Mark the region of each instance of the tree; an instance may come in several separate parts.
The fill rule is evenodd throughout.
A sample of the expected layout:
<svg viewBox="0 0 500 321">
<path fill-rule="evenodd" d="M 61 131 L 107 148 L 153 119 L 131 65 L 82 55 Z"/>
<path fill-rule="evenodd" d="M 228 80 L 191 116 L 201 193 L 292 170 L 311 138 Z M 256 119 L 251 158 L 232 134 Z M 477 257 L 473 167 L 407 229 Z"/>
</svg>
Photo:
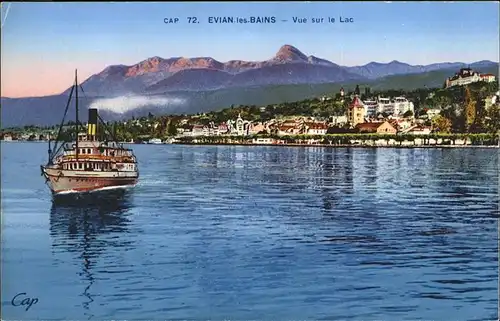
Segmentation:
<svg viewBox="0 0 500 321">
<path fill-rule="evenodd" d="M 489 133 L 497 133 L 500 129 L 500 104 L 496 103 L 489 107 L 486 113 L 485 121 L 485 125 L 486 129 Z"/>
<path fill-rule="evenodd" d="M 176 124 L 172 121 L 170 121 L 167 126 L 167 134 L 170 136 L 175 136 L 177 133 L 177 128 Z"/>
<path fill-rule="evenodd" d="M 408 117 L 412 117 L 413 116 L 413 112 L 411 110 L 407 110 L 403 115 L 403 117 L 408 118 Z"/>
<path fill-rule="evenodd" d="M 125 132 L 122 134 L 123 140 L 124 141 L 128 142 L 134 139 L 133 138 L 133 137 L 131 133 L 127 131 L 128 132 Z"/>
<path fill-rule="evenodd" d="M 476 113 L 475 120 L 473 126 L 473 131 L 476 133 L 482 133 L 486 132 L 486 128 L 485 124 L 487 115 L 487 111 L 485 107 L 485 99 L 478 99 L 477 98 L 475 107 L 476 109 Z"/>
<path fill-rule="evenodd" d="M 466 122 L 465 127 L 467 132 L 470 132 L 475 120 L 476 114 L 476 102 L 473 98 L 469 86 L 467 86 L 465 90 L 465 120 Z"/>
<path fill-rule="evenodd" d="M 432 105 L 437 108 L 443 110 L 441 109 L 445 109 L 451 105 L 452 99 L 450 98 L 451 97 L 445 94 L 448 92 L 444 92 L 434 96 L 431 100 L 432 100 Z"/>
<path fill-rule="evenodd" d="M 438 115 L 432 119 L 432 123 L 435 130 L 439 132 L 445 133 L 449 133 L 451 132 L 452 124 L 451 120 L 441 115 Z"/>
</svg>

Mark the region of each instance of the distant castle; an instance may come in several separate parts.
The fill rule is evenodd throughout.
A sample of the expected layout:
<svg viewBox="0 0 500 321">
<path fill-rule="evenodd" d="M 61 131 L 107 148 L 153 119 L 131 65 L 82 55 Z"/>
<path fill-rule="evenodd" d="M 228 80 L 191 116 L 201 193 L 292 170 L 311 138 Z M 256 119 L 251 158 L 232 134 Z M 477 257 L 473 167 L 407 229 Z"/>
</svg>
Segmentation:
<svg viewBox="0 0 500 321">
<path fill-rule="evenodd" d="M 495 81 L 496 77 L 492 74 L 481 74 L 475 71 L 470 68 L 463 68 L 453 76 L 447 79 L 445 84 L 446 88 L 454 86 L 461 86 L 480 81 L 491 82 Z"/>
</svg>

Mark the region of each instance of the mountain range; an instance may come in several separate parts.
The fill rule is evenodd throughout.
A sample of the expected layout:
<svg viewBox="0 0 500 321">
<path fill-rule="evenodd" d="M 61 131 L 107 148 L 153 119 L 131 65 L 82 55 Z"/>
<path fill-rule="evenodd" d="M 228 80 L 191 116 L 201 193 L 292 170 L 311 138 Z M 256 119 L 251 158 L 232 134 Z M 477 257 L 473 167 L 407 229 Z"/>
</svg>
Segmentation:
<svg viewBox="0 0 500 321">
<path fill-rule="evenodd" d="M 201 57 L 189 58 L 177 57 L 165 59 L 160 57 L 153 57 L 130 66 L 122 65 L 115 65 L 107 67 L 103 71 L 88 78 L 82 85 L 88 95 L 101 97 L 118 96 L 132 94 L 157 94 L 178 91 L 203 91 L 240 87 L 294 84 L 309 84 L 332 83 L 351 81 L 366 81 L 392 75 L 420 73 L 443 69 L 455 69 L 468 66 L 464 63 L 459 62 L 451 63 L 439 63 L 427 65 L 412 65 L 394 60 L 388 63 L 371 62 L 365 65 L 349 67 L 336 64 L 330 61 L 313 56 L 307 56 L 298 49 L 290 45 L 283 45 L 273 57 L 264 61 L 251 61 L 233 60 L 226 62 L 221 62 L 209 57 Z M 472 68 L 494 64 L 490 61 L 482 61 L 471 64 Z M 69 88 L 65 93 L 69 93 Z"/>
<path fill-rule="evenodd" d="M 468 64 L 460 62 L 449 62 L 426 65 L 412 65 L 394 60 L 388 63 L 371 62 L 362 66 L 342 66 L 327 60 L 313 56 L 307 56 L 298 49 L 290 45 L 283 45 L 273 57 L 264 61 L 251 61 L 233 60 L 226 62 L 221 62 L 209 57 L 184 58 L 180 57 L 166 58 L 152 57 L 131 66 L 121 65 L 112 65 L 85 80 L 81 85 L 89 102 L 82 102 L 84 108 L 103 99 L 112 104 L 112 99 L 122 97 L 139 96 L 144 98 L 137 104 L 138 110 L 129 109 L 118 113 L 114 112 L 107 113 L 110 118 L 117 119 L 130 116 L 130 112 L 140 116 L 152 109 L 163 109 L 167 113 L 183 113 L 205 111 L 227 107 L 233 104 L 268 104 L 307 98 L 316 93 L 313 87 L 323 92 L 326 84 L 331 84 L 328 88 L 339 87 L 336 85 L 364 84 L 376 87 L 384 87 L 384 83 L 391 83 L 396 86 L 404 82 L 406 89 L 412 89 L 416 86 L 438 87 L 442 85 L 446 77 L 453 75 L 458 69 L 469 66 L 474 70 L 498 74 L 498 63 L 485 60 Z M 54 124 L 59 121 L 65 106 L 70 87 L 60 95 L 32 98 L 2 98 L 2 127 L 30 124 Z M 282 95 L 278 97 L 269 91 L 281 88 Z M 124 103 L 123 100 L 116 100 L 116 104 Z M 134 104 L 129 99 L 126 104 Z M 87 113 L 82 113 L 84 120 Z M 63 106 L 55 107 L 56 103 Z M 259 98 L 252 95 L 262 95 Z"/>
</svg>

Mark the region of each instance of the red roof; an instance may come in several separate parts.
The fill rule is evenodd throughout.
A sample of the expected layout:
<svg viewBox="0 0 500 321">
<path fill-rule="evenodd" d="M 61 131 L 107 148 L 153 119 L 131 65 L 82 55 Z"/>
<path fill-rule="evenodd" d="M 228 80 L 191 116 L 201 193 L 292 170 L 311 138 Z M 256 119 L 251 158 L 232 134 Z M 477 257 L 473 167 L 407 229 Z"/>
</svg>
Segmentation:
<svg viewBox="0 0 500 321">
<path fill-rule="evenodd" d="M 307 122 L 305 122 L 304 125 L 310 128 L 319 129 L 324 128 L 328 128 L 328 125 L 324 122 L 320 122 L 312 121 L 314 122 L 309 121 Z"/>
<path fill-rule="evenodd" d="M 282 131 L 286 131 L 295 129 L 295 126 L 291 126 L 281 125 L 283 126 L 279 126 L 279 130 Z"/>
<path fill-rule="evenodd" d="M 358 123 L 355 127 L 359 129 L 377 129 L 385 122 L 370 122 L 366 123 Z"/>
<path fill-rule="evenodd" d="M 363 107 L 364 109 L 364 106 L 362 102 L 361 101 L 358 96 L 355 96 L 351 104 L 350 103 L 350 107 L 351 109 L 355 107 Z"/>
</svg>

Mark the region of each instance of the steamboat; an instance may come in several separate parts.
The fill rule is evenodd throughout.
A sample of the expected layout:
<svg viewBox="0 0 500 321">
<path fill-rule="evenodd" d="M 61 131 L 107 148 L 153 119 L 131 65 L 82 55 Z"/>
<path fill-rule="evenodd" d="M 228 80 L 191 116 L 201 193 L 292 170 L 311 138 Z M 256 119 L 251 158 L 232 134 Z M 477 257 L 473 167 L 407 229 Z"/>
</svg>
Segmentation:
<svg viewBox="0 0 500 321">
<path fill-rule="evenodd" d="M 137 183 L 139 175 L 137 160 L 132 149 L 124 148 L 123 144 L 119 143 L 111 131 L 100 117 L 96 108 L 88 108 L 88 122 L 84 132 L 85 126 L 78 120 L 78 88 L 84 93 L 83 89 L 78 83 L 77 73 L 75 70 L 75 81 L 70 93 L 63 118 L 61 123 L 53 147 L 49 139 L 48 160 L 47 165 L 41 165 L 41 173 L 45 178 L 48 186 L 53 194 L 92 192 L 98 190 L 133 186 Z M 71 100 L 74 92 L 75 96 L 75 112 L 76 118 L 73 138 L 66 140 L 62 140 L 62 130 Z"/>
</svg>

